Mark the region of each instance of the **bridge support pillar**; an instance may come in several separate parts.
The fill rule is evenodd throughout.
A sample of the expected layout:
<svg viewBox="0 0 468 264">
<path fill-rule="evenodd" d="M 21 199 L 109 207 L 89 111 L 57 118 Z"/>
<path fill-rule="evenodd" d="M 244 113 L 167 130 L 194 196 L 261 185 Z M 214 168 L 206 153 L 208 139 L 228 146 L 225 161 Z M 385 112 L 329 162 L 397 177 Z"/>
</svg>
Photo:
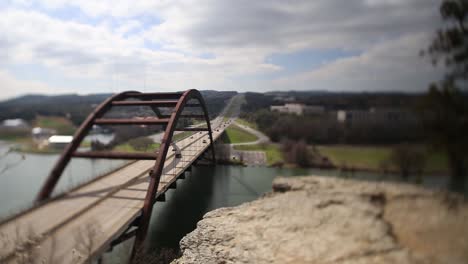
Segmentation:
<svg viewBox="0 0 468 264">
<path fill-rule="evenodd" d="M 136 237 L 131 258 L 134 262 L 137 256 L 144 252 L 144 243 L 149 226 L 154 203 L 158 201 L 165 200 L 165 196 L 157 197 L 158 189 L 163 172 L 165 162 L 175 131 L 179 130 L 192 131 L 207 131 L 208 138 L 202 135 L 200 144 L 196 144 L 196 155 L 201 146 L 206 147 L 204 159 L 212 164 L 216 163 L 215 151 L 212 131 L 207 108 L 201 93 L 193 89 L 180 93 L 142 93 L 134 91 L 125 92 L 112 96 L 102 103 L 89 115 L 76 132 L 71 143 L 67 146 L 52 170 L 37 196 L 36 201 L 41 203 L 49 199 L 68 164 L 72 158 L 99 158 L 140 160 L 138 159 L 155 160 L 155 164 L 149 174 L 149 182 L 140 216 L 132 223 L 130 227 L 138 227 L 121 238 L 126 238 L 131 235 Z M 124 154 L 120 153 L 98 153 L 91 151 L 84 153 L 77 151 L 80 145 L 94 125 L 157 125 L 163 127 L 164 133 L 159 150 L 153 154 L 141 153 Z M 136 106 L 151 106 L 157 118 L 103 118 L 110 111 L 116 107 L 133 107 Z M 177 128 L 179 118 L 204 118 L 207 127 Z M 185 107 L 199 107 L 203 113 L 191 115 L 182 113 Z M 162 114 L 158 108 L 168 108 L 174 108 L 170 114 Z M 174 181 L 170 188 L 176 188 L 176 182 Z M 191 171 L 191 166 L 186 171 Z M 194 161 L 191 157 L 190 162 Z"/>
</svg>

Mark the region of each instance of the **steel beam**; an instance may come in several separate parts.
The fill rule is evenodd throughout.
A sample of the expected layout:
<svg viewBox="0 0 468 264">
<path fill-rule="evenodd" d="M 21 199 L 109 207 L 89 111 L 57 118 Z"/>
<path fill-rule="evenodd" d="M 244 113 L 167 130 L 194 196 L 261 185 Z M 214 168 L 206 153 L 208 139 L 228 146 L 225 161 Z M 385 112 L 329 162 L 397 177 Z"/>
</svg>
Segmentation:
<svg viewBox="0 0 468 264">
<path fill-rule="evenodd" d="M 123 234 L 112 242 L 111 244 L 111 248 L 131 238 L 136 235 L 137 231 L 137 229 L 136 229 L 129 231 Z"/>
<path fill-rule="evenodd" d="M 149 118 L 143 118 L 139 119 L 135 118 L 131 119 L 117 119 L 115 118 L 109 119 L 100 118 L 95 120 L 94 124 L 101 125 L 163 125 L 168 123 L 170 119 Z"/>
<path fill-rule="evenodd" d="M 155 159 L 155 163 L 151 171 L 149 184 L 141 214 L 134 222 L 138 227 L 136 231 L 136 237 L 132 257 L 134 258 L 137 252 L 141 252 L 146 236 L 153 207 L 169 147 L 172 141 L 174 131 L 208 131 L 211 146 L 213 161 L 215 157 L 214 147 L 211 126 L 207 109 L 202 96 L 200 92 L 192 89 L 181 93 L 141 93 L 133 91 L 117 94 L 109 98 L 99 105 L 86 119 L 76 132 L 72 141 L 65 149 L 41 189 L 37 197 L 36 202 L 42 202 L 49 198 L 64 170 L 72 157 L 103 158 Z M 86 135 L 95 124 L 106 125 L 123 125 L 156 124 L 163 125 L 165 130 L 158 153 L 130 153 L 126 154 L 117 152 L 112 153 L 100 151 L 81 152 L 77 152 L 78 148 Z M 126 119 L 110 119 L 102 118 L 106 112 L 114 106 L 120 105 L 148 105 L 153 108 L 161 107 L 161 105 L 168 104 L 174 105 L 175 100 L 177 100 L 171 115 L 166 118 Z M 204 118 L 207 126 L 206 128 L 193 127 L 181 129 L 176 129 L 179 118 L 185 117 Z M 203 116 L 199 115 L 181 114 L 185 107 L 200 107 L 203 112 Z M 142 100 L 143 101 L 125 101 L 130 98 L 134 98 Z M 195 100 L 199 103 L 187 103 L 191 100 Z M 156 115 L 160 114 L 158 109 L 155 110 Z M 165 100 L 163 104 L 162 102 L 153 100 Z M 171 187 L 175 187 L 176 183 L 174 182 Z"/>
<path fill-rule="evenodd" d="M 178 101 L 176 100 L 159 100 L 155 101 L 116 101 L 112 102 L 112 106 L 146 106 L 165 107 L 174 107 L 176 106 Z M 186 107 L 198 107 L 201 105 L 197 104 L 187 104 Z"/>
<path fill-rule="evenodd" d="M 167 107 L 175 107 L 178 102 L 178 100 L 157 100 L 155 101 L 116 101 L 112 102 L 113 107 L 114 106 L 148 106 Z"/>
<path fill-rule="evenodd" d="M 183 92 L 177 92 L 173 93 L 143 93 L 133 94 L 128 98 L 132 98 L 147 99 L 149 100 L 154 99 L 176 99 L 178 100 L 183 94 Z"/>
<path fill-rule="evenodd" d="M 188 130 L 181 130 L 184 131 L 198 131 L 203 130 L 208 131 L 209 137 L 211 144 L 213 157 L 213 161 L 215 158 L 215 154 L 210 121 L 207 109 L 201 93 L 196 90 L 188 90 L 180 97 L 179 101 L 174 110 L 168 123 L 160 145 L 159 154 L 150 176 L 150 181 L 143 208 L 139 226 L 136 237 L 132 254 L 132 260 L 134 260 L 138 253 L 142 251 L 148 228 L 154 203 L 154 201 L 160 181 L 166 156 L 171 143 L 174 131 L 178 130 L 176 127 L 178 119 L 182 116 L 182 110 L 187 106 L 187 102 L 191 99 L 195 99 L 199 102 L 199 106 L 202 108 L 205 120 L 207 124 L 207 128 L 191 128 Z"/>
<path fill-rule="evenodd" d="M 116 100 L 120 100 L 129 96 L 141 94 L 135 91 L 130 91 L 117 94 L 109 98 L 99 105 L 86 119 L 81 125 L 76 132 L 71 143 L 69 143 L 62 153 L 52 170 L 43 186 L 41 188 L 36 198 L 36 202 L 42 202 L 49 198 L 62 174 L 63 171 L 68 164 L 71 158 L 72 153 L 76 151 L 79 146 L 86 135 L 94 124 L 94 120 L 100 117 L 111 108 L 111 102 Z"/>
</svg>

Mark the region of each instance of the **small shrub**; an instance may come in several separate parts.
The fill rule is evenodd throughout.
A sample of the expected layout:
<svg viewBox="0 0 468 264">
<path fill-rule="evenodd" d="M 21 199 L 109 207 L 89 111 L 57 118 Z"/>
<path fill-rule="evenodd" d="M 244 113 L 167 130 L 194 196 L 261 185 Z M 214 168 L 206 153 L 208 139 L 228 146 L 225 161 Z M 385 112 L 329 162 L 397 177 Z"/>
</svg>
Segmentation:
<svg viewBox="0 0 468 264">
<path fill-rule="evenodd" d="M 128 143 L 131 146 L 136 150 L 143 151 L 147 151 L 150 146 L 154 143 L 153 140 L 147 137 L 139 137 L 141 138 L 137 138 L 129 140 Z"/>
<path fill-rule="evenodd" d="M 401 175 L 402 179 L 408 180 L 410 174 L 415 172 L 421 175 L 424 167 L 426 158 L 424 154 L 420 149 L 410 145 L 406 144 L 401 144 L 394 147 L 390 155 L 390 161 L 392 165 L 398 169 Z"/>
</svg>

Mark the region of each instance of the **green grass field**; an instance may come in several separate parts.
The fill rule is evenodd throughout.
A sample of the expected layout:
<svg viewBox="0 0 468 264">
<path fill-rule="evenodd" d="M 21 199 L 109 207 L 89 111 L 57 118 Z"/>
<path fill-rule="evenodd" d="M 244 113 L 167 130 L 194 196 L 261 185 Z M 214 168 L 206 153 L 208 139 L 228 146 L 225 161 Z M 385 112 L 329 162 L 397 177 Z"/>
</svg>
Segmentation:
<svg viewBox="0 0 468 264">
<path fill-rule="evenodd" d="M 69 135 L 73 135 L 75 131 L 75 126 L 71 122 L 71 121 L 63 117 L 39 116 L 32 122 L 34 126 L 45 128 L 55 129 L 58 134 Z M 21 143 L 30 139 L 31 133 L 29 129 L 24 131 L 0 131 L 0 139 L 3 140 Z"/>
<path fill-rule="evenodd" d="M 236 122 L 242 125 L 247 126 L 249 127 L 257 130 L 258 128 L 257 124 L 247 121 L 248 120 L 238 118 L 237 120 L 236 118 Z"/>
<path fill-rule="evenodd" d="M 426 169 L 429 171 L 435 171 L 448 170 L 448 157 L 444 153 L 436 152 L 432 152 L 432 153 L 428 155 L 426 162 Z"/>
<path fill-rule="evenodd" d="M 339 145 L 337 146 L 318 146 L 317 149 L 321 155 L 329 158 L 334 165 L 339 166 L 345 165 L 348 166 L 353 166 L 357 168 L 362 168 L 374 170 L 379 170 L 379 164 L 390 157 L 392 148 L 389 146 L 345 146 Z M 428 151 L 426 162 L 426 171 L 443 171 L 447 170 L 447 160 L 445 155 L 441 153 L 437 153 L 433 151 Z"/>
<path fill-rule="evenodd" d="M 18 143 L 22 143 L 31 139 L 31 136 L 29 131 L 26 132 L 28 133 L 18 133 L 4 132 L 0 132 L 0 140 L 3 140 Z"/>
<path fill-rule="evenodd" d="M 135 149 L 131 144 L 127 143 L 123 143 L 114 147 L 113 151 L 126 152 L 134 153 L 135 152 L 149 152 L 147 153 L 155 152 L 155 150 L 159 149 L 160 145 L 160 143 L 154 143 L 148 146 L 146 150 L 144 151 Z"/>
<path fill-rule="evenodd" d="M 247 132 L 236 126 L 231 125 L 231 126 L 227 128 L 221 139 L 223 143 L 230 144 L 241 143 L 252 142 L 257 140 L 256 136 Z"/>
<path fill-rule="evenodd" d="M 251 151 L 263 151 L 266 153 L 267 161 L 268 165 L 272 165 L 279 162 L 283 162 L 284 161 L 282 153 L 278 146 L 273 144 L 257 144 L 255 145 L 244 145 L 234 146 L 234 149 L 238 150 Z"/>
<path fill-rule="evenodd" d="M 55 129 L 56 130 L 58 134 L 71 135 L 73 135 L 76 129 L 69 119 L 62 117 L 42 116 L 38 116 L 34 122 L 34 125 L 39 127 Z"/>
<path fill-rule="evenodd" d="M 129 152 L 149 152 L 147 153 L 155 152 L 160 147 L 160 143 L 155 143 L 152 139 L 145 137 L 140 137 L 138 138 L 134 138 L 129 140 L 114 147 L 115 152 L 116 151 Z"/>
<path fill-rule="evenodd" d="M 332 163 L 338 166 L 344 165 L 358 167 L 363 168 L 378 169 L 381 161 L 390 158 L 391 149 L 388 147 L 352 146 L 319 146 L 317 148 L 321 155 L 329 158 Z"/>
<path fill-rule="evenodd" d="M 196 133 L 197 132 L 189 131 L 185 131 L 177 134 L 174 134 L 172 140 L 174 142 L 178 141 L 184 138 Z"/>
</svg>

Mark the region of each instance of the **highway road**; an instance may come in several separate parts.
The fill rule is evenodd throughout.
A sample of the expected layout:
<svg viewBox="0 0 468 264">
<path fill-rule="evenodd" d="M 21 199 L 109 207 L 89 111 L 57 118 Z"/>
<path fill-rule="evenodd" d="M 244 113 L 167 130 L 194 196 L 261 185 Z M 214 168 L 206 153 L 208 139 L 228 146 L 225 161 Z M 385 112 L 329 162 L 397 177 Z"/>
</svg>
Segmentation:
<svg viewBox="0 0 468 264">
<path fill-rule="evenodd" d="M 90 256 L 94 257 L 100 254 L 109 247 L 111 242 L 122 234 L 132 222 L 140 215 L 148 186 L 149 179 L 148 172 L 154 166 L 154 161 L 137 161 L 84 185 L 54 200 L 25 212 L 13 220 L 0 224 L 0 263 L 33 263 L 32 259 L 36 263 L 84 263 Z M 209 142 L 208 132 L 200 132 L 176 142 L 177 147 L 181 150 L 182 158 L 175 158 L 172 150 L 168 153 L 158 190 L 158 195 L 163 194 L 177 178 L 182 173 L 191 165 L 193 161 L 209 147 Z M 214 140 L 218 139 L 227 126 L 222 118 L 216 118 L 212 123 Z"/>
</svg>

